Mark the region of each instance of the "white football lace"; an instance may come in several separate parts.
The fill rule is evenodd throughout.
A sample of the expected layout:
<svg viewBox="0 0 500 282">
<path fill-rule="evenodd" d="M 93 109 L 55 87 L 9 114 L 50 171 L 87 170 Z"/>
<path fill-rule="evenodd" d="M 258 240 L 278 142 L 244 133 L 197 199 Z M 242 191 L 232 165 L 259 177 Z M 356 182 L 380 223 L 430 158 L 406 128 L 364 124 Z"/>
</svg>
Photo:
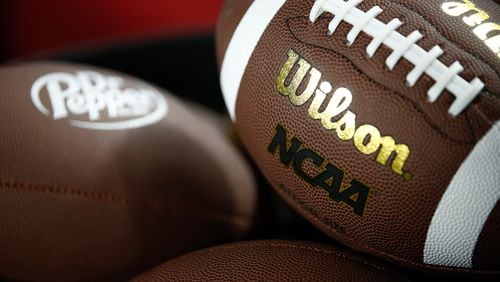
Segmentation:
<svg viewBox="0 0 500 282">
<path fill-rule="evenodd" d="M 322 13 L 328 12 L 334 15 L 328 27 L 331 36 L 343 20 L 353 26 L 347 36 L 347 46 L 353 44 L 360 32 L 364 32 L 373 38 L 365 50 L 369 58 L 373 57 L 377 49 L 383 44 L 392 50 L 391 54 L 386 60 L 386 65 L 391 71 L 400 59 L 404 58 L 415 66 L 406 78 L 406 82 L 409 87 L 413 87 L 424 73 L 433 79 L 435 83 L 428 91 L 427 95 L 430 102 L 435 102 L 441 94 L 446 89 L 456 97 L 449 110 L 449 114 L 456 116 L 460 114 L 476 97 L 484 87 L 484 83 L 478 78 L 473 79 L 470 83 L 458 75 L 465 69 L 457 60 L 449 68 L 438 59 L 445 51 L 436 45 L 428 52 L 416 44 L 424 36 L 417 30 L 405 37 L 396 30 L 403 24 L 397 17 L 386 24 L 375 18 L 384 11 L 379 6 L 375 6 L 365 12 L 356 7 L 364 0 L 316 0 L 310 12 L 310 21 L 315 22 Z"/>
</svg>

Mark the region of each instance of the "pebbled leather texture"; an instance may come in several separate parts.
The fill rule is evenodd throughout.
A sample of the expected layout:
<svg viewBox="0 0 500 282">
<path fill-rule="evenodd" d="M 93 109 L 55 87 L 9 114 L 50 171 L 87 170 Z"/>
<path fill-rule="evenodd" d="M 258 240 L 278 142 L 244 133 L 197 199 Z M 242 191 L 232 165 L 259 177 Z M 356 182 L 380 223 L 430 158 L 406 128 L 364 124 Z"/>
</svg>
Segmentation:
<svg viewBox="0 0 500 282">
<path fill-rule="evenodd" d="M 262 281 L 410 281 L 406 273 L 399 272 L 378 261 L 360 255 L 339 247 L 322 245 L 315 243 L 296 241 L 286 241 L 271 240 L 265 241 L 243 242 L 223 245 L 187 254 L 156 267 L 133 280 L 134 281 L 237 281 L 245 280 Z"/>
<path fill-rule="evenodd" d="M 79 128 L 70 125 L 67 119 L 54 120 L 51 116 L 44 116 L 33 104 L 30 97 L 30 89 L 36 79 L 48 73 L 62 72 L 73 74 L 82 70 L 91 70 L 107 75 L 117 75 L 125 79 L 124 87 L 151 89 L 155 87 L 132 77 L 93 67 L 47 62 L 0 67 L 0 159 L 0 277 L 18 280 L 111 280 L 128 278 L 172 257 L 222 241 L 238 239 L 250 229 L 256 198 L 255 184 L 250 169 L 241 155 L 213 125 L 199 118 L 179 100 L 165 91 L 161 91 L 168 103 L 168 112 L 165 118 L 152 125 L 133 129 L 104 131 Z M 43 90 L 42 96 L 46 97 L 47 91 Z"/>
<path fill-rule="evenodd" d="M 445 48 L 445 54 L 439 58 L 447 66 L 458 60 L 466 70 L 460 74 L 467 82 L 479 76 L 487 86 L 475 101 L 458 117 L 449 116 L 448 110 L 455 97 L 445 91 L 435 103 L 428 102 L 427 92 L 435 81 L 424 74 L 413 88 L 405 85 L 405 78 L 414 66 L 402 58 L 393 70 L 385 68 L 385 61 L 392 51 L 382 45 L 370 60 L 364 54 L 372 38 L 362 32 L 351 47 L 346 45 L 346 37 L 352 27 L 343 21 L 332 35 L 328 35 L 328 25 L 333 17 L 327 12 L 314 23 L 309 22 L 309 13 L 314 1 L 288 0 L 270 23 L 253 53 L 240 85 L 236 109 L 236 124 L 243 141 L 260 168 L 280 195 L 306 218 L 330 236 L 358 250 L 375 255 L 406 266 L 433 271 L 457 271 L 481 273 L 500 273 L 500 261 L 495 256 L 498 234 L 495 228 L 484 227 L 482 237 L 490 240 L 478 242 L 474 258 L 474 269 L 460 269 L 426 265 L 422 263 L 423 249 L 427 231 L 437 205 L 455 173 L 476 144 L 500 118 L 500 58 L 496 57 L 460 18 L 450 17 L 439 8 L 444 1 L 416 1 L 366 0 L 357 7 L 365 11 L 378 4 L 384 11 L 376 18 L 386 23 L 397 16 L 404 24 L 397 30 L 405 36 L 416 30 L 424 31 L 424 38 L 417 43 L 428 51 L 437 44 Z M 295 106 L 277 90 L 276 81 L 290 48 L 322 73 L 321 81 L 332 82 L 333 91 L 341 87 L 349 88 L 353 97 L 349 110 L 356 114 L 356 128 L 365 124 L 374 125 L 383 136 L 392 136 L 396 142 L 409 145 L 410 155 L 404 167 L 405 172 L 411 173 L 411 180 L 406 180 L 392 171 L 389 165 L 382 165 L 375 161 L 377 154 L 365 155 L 356 149 L 352 140 L 342 141 L 333 130 L 328 130 L 319 122 L 308 115 L 311 100 L 301 106 Z M 289 143 L 292 137 L 298 138 L 305 148 L 310 148 L 343 172 L 342 187 L 347 187 L 352 180 L 360 181 L 370 189 L 365 211 L 361 217 L 349 206 L 332 200 L 325 190 L 307 183 L 297 175 L 291 165 L 284 165 L 280 160 L 279 153 L 272 154 L 267 150 L 279 125 L 286 129 Z M 500 22 L 499 6 L 491 1 L 474 1 L 488 12 L 493 22 Z M 309 159 L 302 169 L 311 176 L 323 170 L 314 166 Z M 221 21 L 218 33 L 231 33 L 234 22 Z M 498 224 L 497 208 L 490 216 L 489 222 Z M 303 91 L 306 86 L 301 84 L 298 91 Z"/>
</svg>

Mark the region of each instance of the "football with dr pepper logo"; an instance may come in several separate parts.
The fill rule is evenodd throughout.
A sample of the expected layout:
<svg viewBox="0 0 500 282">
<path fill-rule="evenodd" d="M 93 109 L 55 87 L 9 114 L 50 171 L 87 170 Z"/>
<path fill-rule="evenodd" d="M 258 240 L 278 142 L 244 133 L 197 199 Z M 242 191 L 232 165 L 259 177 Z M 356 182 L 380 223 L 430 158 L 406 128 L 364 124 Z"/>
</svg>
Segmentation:
<svg viewBox="0 0 500 282">
<path fill-rule="evenodd" d="M 494 1 L 454 0 L 411 1 L 389 0 L 257 0 L 236 1 L 226 0 L 219 22 L 217 39 L 222 89 L 229 112 L 245 145 L 260 168 L 279 194 L 303 216 L 333 238 L 355 249 L 412 268 L 431 271 L 457 271 L 467 273 L 500 274 L 500 207 L 498 203 L 500 191 L 500 8 Z"/>
<path fill-rule="evenodd" d="M 206 121 L 207 113 L 202 116 L 169 93 L 141 80 L 113 71 L 84 65 L 50 62 L 8 65 L 0 67 L 0 159 L 0 279 L 28 280 L 121 280 L 132 277 L 161 262 L 199 248 L 240 238 L 251 229 L 256 203 L 256 189 L 251 169 L 238 151 L 213 123 Z"/>
</svg>

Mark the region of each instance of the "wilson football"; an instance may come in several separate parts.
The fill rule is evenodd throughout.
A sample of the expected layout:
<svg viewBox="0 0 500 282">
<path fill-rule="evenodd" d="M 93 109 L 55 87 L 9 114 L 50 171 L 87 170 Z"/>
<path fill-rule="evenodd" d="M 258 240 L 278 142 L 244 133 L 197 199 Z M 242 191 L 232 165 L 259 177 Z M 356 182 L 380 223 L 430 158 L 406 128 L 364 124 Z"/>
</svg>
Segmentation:
<svg viewBox="0 0 500 282">
<path fill-rule="evenodd" d="M 377 261 L 346 250 L 342 248 L 301 241 L 269 241 L 241 242 L 219 246 L 187 254 L 156 267 L 136 278 L 132 281 L 239 281 L 243 280 L 258 281 L 410 281 L 406 273 L 399 272 Z"/>
<path fill-rule="evenodd" d="M 498 203 L 500 194 L 500 7 L 494 1 L 462 0 L 403 1 L 399 0 L 257 0 L 235 1 L 227 0 L 220 17 L 217 38 L 221 83 L 228 110 L 246 147 L 277 192 L 306 218 L 333 238 L 353 248 L 406 266 L 433 271 L 458 271 L 478 273 L 500 273 L 500 207 Z"/>
<path fill-rule="evenodd" d="M 250 229 L 256 197 L 253 177 L 249 168 L 240 154 L 214 125 L 202 119 L 173 96 L 149 84 L 123 74 L 87 66 L 56 63 L 30 63 L 0 67 L 0 160 L 0 278 L 20 280 L 114 280 L 132 277 L 168 259 L 199 248 L 240 238 Z"/>
</svg>

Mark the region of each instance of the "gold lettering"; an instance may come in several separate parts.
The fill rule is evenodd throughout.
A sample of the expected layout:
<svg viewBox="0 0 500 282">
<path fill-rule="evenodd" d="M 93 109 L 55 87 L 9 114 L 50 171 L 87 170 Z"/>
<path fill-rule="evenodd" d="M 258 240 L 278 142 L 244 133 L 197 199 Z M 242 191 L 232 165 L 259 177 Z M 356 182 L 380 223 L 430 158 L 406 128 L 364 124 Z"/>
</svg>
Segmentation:
<svg viewBox="0 0 500 282">
<path fill-rule="evenodd" d="M 336 90 L 330 99 L 325 109 L 321 112 L 319 112 L 320 107 L 323 105 L 326 95 L 332 91 L 332 85 L 328 82 L 323 82 L 318 90 L 316 90 L 315 96 L 309 108 L 309 115 L 314 119 L 320 119 L 323 125 L 324 126 L 329 129 L 333 129 L 332 124 L 332 119 L 348 109 L 352 101 L 352 93 L 348 89 L 344 88 L 340 88 Z"/>
<path fill-rule="evenodd" d="M 492 32 L 493 31 L 500 31 L 500 25 L 495 23 L 484 23 L 475 28 L 473 31 L 476 36 L 484 41 L 485 43 L 491 50 L 499 55 L 500 51 L 500 35 L 497 35 L 488 39 L 488 33 Z"/>
<path fill-rule="evenodd" d="M 366 124 L 359 127 L 356 131 L 354 138 L 354 145 L 360 152 L 364 154 L 369 155 L 377 151 L 380 146 L 381 138 L 379 130 L 375 127 L 371 125 Z M 368 139 L 367 144 L 365 144 L 366 139 Z"/>
<path fill-rule="evenodd" d="M 313 68 L 311 70 L 311 65 L 306 61 L 302 59 L 299 60 L 299 55 L 291 49 L 288 52 L 288 59 L 282 68 L 277 79 L 277 89 L 283 96 L 288 96 L 293 105 L 300 106 L 307 102 L 310 99 L 318 85 L 322 74 L 317 69 Z M 306 76 L 309 70 L 310 77 L 309 82 L 306 88 L 301 94 L 297 94 L 297 91 L 300 85 Z M 297 62 L 297 59 L 299 67 L 288 86 L 285 85 L 290 73 Z"/>
<path fill-rule="evenodd" d="M 476 12 L 472 15 L 463 17 L 463 21 L 470 27 L 475 27 L 472 32 L 487 45 L 486 46 L 490 49 L 500 58 L 500 35 L 498 35 L 488 38 L 488 34 L 493 31 L 500 31 L 500 25 L 496 23 L 488 22 L 485 23 L 486 20 L 490 19 L 490 17 L 486 12 L 482 10 L 477 8 L 474 3 L 469 0 L 463 0 L 463 2 L 449 2 L 443 3 L 441 7 L 444 12 L 449 15 L 455 17 L 463 15 L 468 12 L 472 11 Z"/>
<path fill-rule="evenodd" d="M 484 12 L 485 11 L 478 10 L 478 13 L 475 14 L 467 17 L 464 17 L 463 19 L 466 24 L 472 27 L 476 26 L 476 25 L 480 24 L 489 19 L 489 15 Z"/>
<path fill-rule="evenodd" d="M 390 157 L 394 153 L 396 153 L 396 156 L 392 163 L 391 167 L 393 171 L 403 176 L 403 167 L 410 154 L 410 151 L 407 145 L 403 144 L 395 144 L 395 140 L 389 136 L 384 136 L 381 140 L 381 149 L 378 155 L 376 161 L 383 165 L 386 165 Z M 405 177 L 410 176 L 408 173 Z"/>
<path fill-rule="evenodd" d="M 401 144 L 396 144 L 393 138 L 389 136 L 382 137 L 380 132 L 375 126 L 367 124 L 363 125 L 356 129 L 356 114 L 349 110 L 353 97 L 351 91 L 343 86 L 334 91 L 326 105 L 325 101 L 333 89 L 331 83 L 327 81 L 320 82 L 322 74 L 307 61 L 294 51 L 290 49 L 288 52 L 288 58 L 281 70 L 276 80 L 278 92 L 284 96 L 288 96 L 290 101 L 293 105 L 300 106 L 305 104 L 314 95 L 308 109 L 308 113 L 311 118 L 315 120 L 319 120 L 324 128 L 328 130 L 335 131 L 338 137 L 342 141 L 347 141 L 353 139 L 355 148 L 362 153 L 368 155 L 375 153 L 380 149 L 376 159 L 379 164 L 386 165 L 392 155 L 395 154 L 391 167 L 394 172 L 402 176 L 407 180 L 411 179 L 411 175 L 402 171 L 406 161 L 409 157 L 410 151 L 407 145 Z M 305 89 L 301 94 L 297 95 L 298 90 L 309 72 L 310 77 L 309 81 Z M 294 68 L 297 69 L 293 77 L 289 77 Z M 344 113 L 337 121 L 333 120 Z M 290 83 L 287 87 L 286 83 L 287 79 Z"/>
<path fill-rule="evenodd" d="M 486 45 L 492 50 L 497 53 L 497 55 L 500 59 L 500 35 L 498 35 L 489 39 L 485 40 Z"/>
<path fill-rule="evenodd" d="M 319 110 L 326 98 L 326 96 L 332 89 L 331 84 L 327 82 L 323 82 L 318 90 L 316 91 L 315 96 L 309 108 L 309 116 L 314 119 L 320 120 L 323 127 L 329 130 L 335 130 L 339 138 L 344 141 L 352 139 L 355 131 L 355 114 L 349 111 L 346 112 L 338 121 L 334 122 L 332 119 L 348 109 L 352 101 L 352 94 L 347 88 L 340 88 L 335 91 L 325 109 L 321 113 Z"/>
<path fill-rule="evenodd" d="M 310 117 L 317 120 L 321 120 L 323 125 L 324 126 L 328 129 L 334 129 L 330 126 L 328 126 L 328 123 L 323 123 L 323 120 L 328 120 L 334 117 L 330 115 L 327 114 L 329 114 L 325 109 L 323 112 L 319 112 L 321 106 L 326 98 L 326 94 L 322 91 L 317 90 L 319 91 L 316 91 L 315 96 L 309 108 L 308 112 Z"/>
<path fill-rule="evenodd" d="M 388 136 L 381 137 L 379 130 L 375 127 L 371 125 L 361 125 L 356 131 L 354 138 L 354 143 L 357 149 L 364 154 L 369 155 L 377 151 L 381 147 L 380 151 L 377 156 L 376 161 L 382 165 L 386 165 L 391 155 L 395 153 L 396 155 L 391 167 L 393 171 L 400 175 L 403 175 L 403 167 L 409 155 L 409 148 L 403 144 L 395 144 L 395 141 L 392 137 Z M 369 137 L 368 141 L 365 140 Z M 369 142 L 366 145 L 365 142 Z"/>
<path fill-rule="evenodd" d="M 495 23 L 484 23 L 475 28 L 474 28 L 473 32 L 476 36 L 482 40 L 486 40 L 488 37 L 488 33 L 489 33 L 496 30 L 496 31 L 500 31 L 500 25 Z"/>
<path fill-rule="evenodd" d="M 355 123 L 356 115 L 350 111 L 348 111 L 343 117 L 332 125 L 338 136 L 340 140 L 344 141 L 351 140 L 353 137 L 355 133 Z"/>
<path fill-rule="evenodd" d="M 456 16 L 460 16 L 470 11 L 475 11 L 480 12 L 480 10 L 476 8 L 474 4 L 470 1 L 469 0 L 465 0 L 462 2 L 447 2 L 442 4 L 442 7 L 443 11 L 449 15 L 456 17 Z"/>
</svg>

